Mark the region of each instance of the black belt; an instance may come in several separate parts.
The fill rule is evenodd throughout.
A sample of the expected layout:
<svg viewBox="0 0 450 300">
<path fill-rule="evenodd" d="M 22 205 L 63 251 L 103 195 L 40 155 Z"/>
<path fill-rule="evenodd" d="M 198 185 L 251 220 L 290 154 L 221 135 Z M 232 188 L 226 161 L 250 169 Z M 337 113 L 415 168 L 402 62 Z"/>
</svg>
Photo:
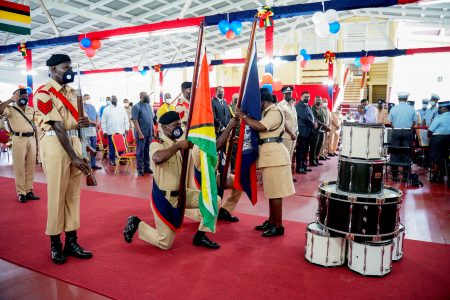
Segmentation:
<svg viewBox="0 0 450 300">
<path fill-rule="evenodd" d="M 15 136 L 30 137 L 34 136 L 34 132 L 27 132 L 23 133 L 19 132 L 14 132 L 13 135 Z"/>
<path fill-rule="evenodd" d="M 164 195 L 164 196 L 168 197 L 166 196 L 174 197 L 178 197 L 179 193 L 179 191 L 167 191 L 161 190 L 161 191 Z"/>
<path fill-rule="evenodd" d="M 283 138 L 279 137 L 270 137 L 272 138 L 259 139 L 259 145 L 261 145 L 267 143 L 279 143 L 283 142 Z"/>
</svg>

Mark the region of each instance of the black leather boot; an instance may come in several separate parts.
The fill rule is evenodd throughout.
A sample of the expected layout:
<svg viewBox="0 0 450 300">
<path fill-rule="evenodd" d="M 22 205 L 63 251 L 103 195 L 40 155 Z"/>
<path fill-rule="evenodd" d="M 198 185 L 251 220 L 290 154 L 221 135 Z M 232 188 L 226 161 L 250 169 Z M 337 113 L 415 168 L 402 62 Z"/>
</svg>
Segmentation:
<svg viewBox="0 0 450 300">
<path fill-rule="evenodd" d="M 265 220 L 267 221 L 264 221 L 262 225 L 255 226 L 255 230 L 262 231 L 268 231 L 266 230 L 273 228 L 271 227 L 275 227 L 275 225 L 270 223 L 269 224 L 269 220 Z"/>
<path fill-rule="evenodd" d="M 64 253 L 68 256 L 73 256 L 82 259 L 88 259 L 92 257 L 92 253 L 89 251 L 83 249 L 77 242 L 77 238 L 76 231 L 69 231 L 71 232 L 66 232 L 66 237 L 64 249 Z"/>
<path fill-rule="evenodd" d="M 51 242 L 51 255 L 52 261 L 56 264 L 62 264 L 66 262 L 67 258 L 62 249 L 62 244 L 60 240 L 60 235 L 52 235 L 50 236 Z"/>
<path fill-rule="evenodd" d="M 238 222 L 239 220 L 239 218 L 235 216 L 231 215 L 231 213 L 225 209 L 220 207 L 218 215 L 218 220 L 222 220 L 232 222 Z"/>
<path fill-rule="evenodd" d="M 217 243 L 211 240 L 206 236 L 205 232 L 197 231 L 197 232 L 193 239 L 193 245 L 196 246 L 204 247 L 210 249 L 219 249 L 220 247 L 221 246 Z"/>
</svg>

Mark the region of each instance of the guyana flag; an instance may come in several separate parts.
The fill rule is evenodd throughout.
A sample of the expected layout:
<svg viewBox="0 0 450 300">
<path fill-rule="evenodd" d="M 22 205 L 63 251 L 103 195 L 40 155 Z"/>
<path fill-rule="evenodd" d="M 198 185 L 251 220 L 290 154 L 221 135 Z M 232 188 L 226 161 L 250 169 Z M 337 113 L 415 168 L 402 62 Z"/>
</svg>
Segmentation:
<svg viewBox="0 0 450 300">
<path fill-rule="evenodd" d="M 30 7 L 28 6 L 8 1 L 0 0 L 0 31 L 4 31 L 18 34 L 27 35 L 31 34 L 30 24 L 31 26 Z"/>
<path fill-rule="evenodd" d="M 199 147 L 200 157 L 200 167 L 201 179 L 199 203 L 199 208 L 202 215 L 204 225 L 215 232 L 215 219 L 218 213 L 217 200 L 217 185 L 215 173 L 215 167 L 218 161 L 218 156 L 216 148 L 216 137 L 215 132 L 209 81 L 209 73 L 206 52 L 205 50 L 202 57 L 197 87 L 194 102 L 192 109 L 192 114 L 190 126 L 187 139 Z"/>
</svg>

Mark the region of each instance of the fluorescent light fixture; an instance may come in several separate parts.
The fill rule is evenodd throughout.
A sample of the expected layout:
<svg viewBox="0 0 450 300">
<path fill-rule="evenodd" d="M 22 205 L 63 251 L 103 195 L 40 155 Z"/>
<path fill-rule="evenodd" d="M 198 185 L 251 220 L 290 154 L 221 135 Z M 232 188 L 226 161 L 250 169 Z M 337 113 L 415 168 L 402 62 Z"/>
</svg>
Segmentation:
<svg viewBox="0 0 450 300">
<path fill-rule="evenodd" d="M 423 0 L 418 3 L 421 6 L 425 6 L 439 4 L 450 3 L 450 0 Z"/>
<path fill-rule="evenodd" d="M 22 69 L 21 74 L 26 75 L 36 75 L 36 71 L 34 70 L 29 71 L 23 70 Z"/>
<path fill-rule="evenodd" d="M 190 26 L 192 27 L 188 27 L 173 29 L 168 29 L 149 32 L 145 32 L 133 34 L 122 35 L 110 37 L 108 39 L 112 41 L 119 41 L 123 40 L 132 39 L 144 38 L 152 36 L 162 36 L 166 35 L 183 33 L 194 32 L 198 30 L 198 26 Z"/>
</svg>

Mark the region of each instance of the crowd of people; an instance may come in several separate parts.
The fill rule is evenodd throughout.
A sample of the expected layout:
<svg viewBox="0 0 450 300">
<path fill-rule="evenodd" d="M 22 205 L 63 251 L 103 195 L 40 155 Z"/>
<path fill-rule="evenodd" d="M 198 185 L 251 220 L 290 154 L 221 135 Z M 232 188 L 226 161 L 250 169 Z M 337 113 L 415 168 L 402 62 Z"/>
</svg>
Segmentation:
<svg viewBox="0 0 450 300">
<path fill-rule="evenodd" d="M 89 162 L 81 158 L 81 147 L 78 129 L 89 127 L 100 131 L 109 142 L 109 164 L 116 166 L 116 155 L 122 155 L 115 150 L 113 135 L 118 134 L 125 136 L 131 132 L 136 140 L 136 153 L 138 177 L 151 172 L 154 178 L 152 208 L 155 217 L 156 228 L 149 226 L 136 216 L 129 217 L 123 233 L 126 242 L 131 242 L 137 230 L 139 238 L 162 249 L 170 249 L 174 240 L 177 226 L 163 214 L 177 206 L 182 162 L 181 150 L 192 149 L 192 179 L 199 166 L 194 145 L 185 139 L 190 105 L 191 82 L 182 82 L 180 95 L 173 100 L 169 93 L 164 94 L 164 102 L 157 111 L 153 111 L 148 92 L 139 93 L 139 102 L 134 105 L 126 98 L 120 106 L 116 96 L 107 97 L 107 104 L 96 111 L 88 94 L 82 96 L 85 116 L 78 116 L 76 98 L 82 93 L 69 87 L 74 75 L 68 55 L 56 54 L 47 59 L 50 75 L 49 81 L 37 89 L 34 96 L 34 107 L 29 107 L 27 91 L 17 90 L 9 100 L 0 104 L 0 114 L 7 118 L 13 138 L 13 162 L 19 203 L 40 198 L 33 193 L 33 178 L 38 155 L 47 179 L 48 199 L 48 213 L 46 234 L 50 236 L 52 261 L 58 264 L 64 263 L 69 255 L 84 259 L 92 258 L 92 253 L 82 248 L 77 241 L 77 231 L 79 227 L 79 206 L 82 174 L 87 175 L 102 168 L 97 165 L 96 155 L 92 154 Z M 414 125 L 427 126 L 431 136 L 430 147 L 430 156 L 433 163 L 434 181 L 441 181 L 444 173 L 442 161 L 448 158 L 450 127 L 449 101 L 441 101 L 436 108 L 439 97 L 433 94 L 430 100 L 422 100 L 423 107 L 416 112 L 407 102 L 408 93 L 399 93 L 399 105 L 387 107 L 384 100 L 377 100 L 377 107 L 370 105 L 366 99 L 362 99 L 355 114 L 349 113 L 344 117 L 341 104 L 332 108 L 327 98 L 315 96 L 311 106 L 311 94 L 305 90 L 298 101 L 293 97 L 295 93 L 294 86 L 284 86 L 282 90 L 283 98 L 279 101 L 266 89 L 261 89 L 261 120 L 254 119 L 237 106 L 239 94 L 232 94 L 230 106 L 226 101 L 225 88 L 218 86 L 211 101 L 217 140 L 217 151 L 223 153 L 228 144 L 236 154 L 235 140 L 229 140 L 230 131 L 242 120 L 259 135 L 259 151 L 258 168 L 261 174 L 265 197 L 269 200 L 269 218 L 262 224 L 255 227 L 265 238 L 284 235 L 282 219 L 282 198 L 295 194 L 293 173 L 305 174 L 337 154 L 341 127 L 344 122 L 379 123 L 393 127 L 392 144 L 406 147 L 412 143 Z M 203 218 L 198 209 L 200 192 L 197 185 L 188 186 L 186 198 L 186 208 L 195 210 L 192 217 L 201 223 L 192 244 L 216 250 L 221 246 L 206 236 L 210 229 L 203 224 Z M 230 196 L 220 205 L 216 219 L 233 222 L 240 221 L 232 213 L 242 194 L 232 186 L 235 161 L 232 157 L 231 173 L 227 175 L 226 185 L 221 187 L 231 189 Z M 97 144 L 97 135 L 88 137 L 90 145 L 95 148 Z M 64 250 L 59 236 L 64 232 L 66 238 Z M 397 169 L 393 168 L 393 179 L 397 181 Z"/>
</svg>

